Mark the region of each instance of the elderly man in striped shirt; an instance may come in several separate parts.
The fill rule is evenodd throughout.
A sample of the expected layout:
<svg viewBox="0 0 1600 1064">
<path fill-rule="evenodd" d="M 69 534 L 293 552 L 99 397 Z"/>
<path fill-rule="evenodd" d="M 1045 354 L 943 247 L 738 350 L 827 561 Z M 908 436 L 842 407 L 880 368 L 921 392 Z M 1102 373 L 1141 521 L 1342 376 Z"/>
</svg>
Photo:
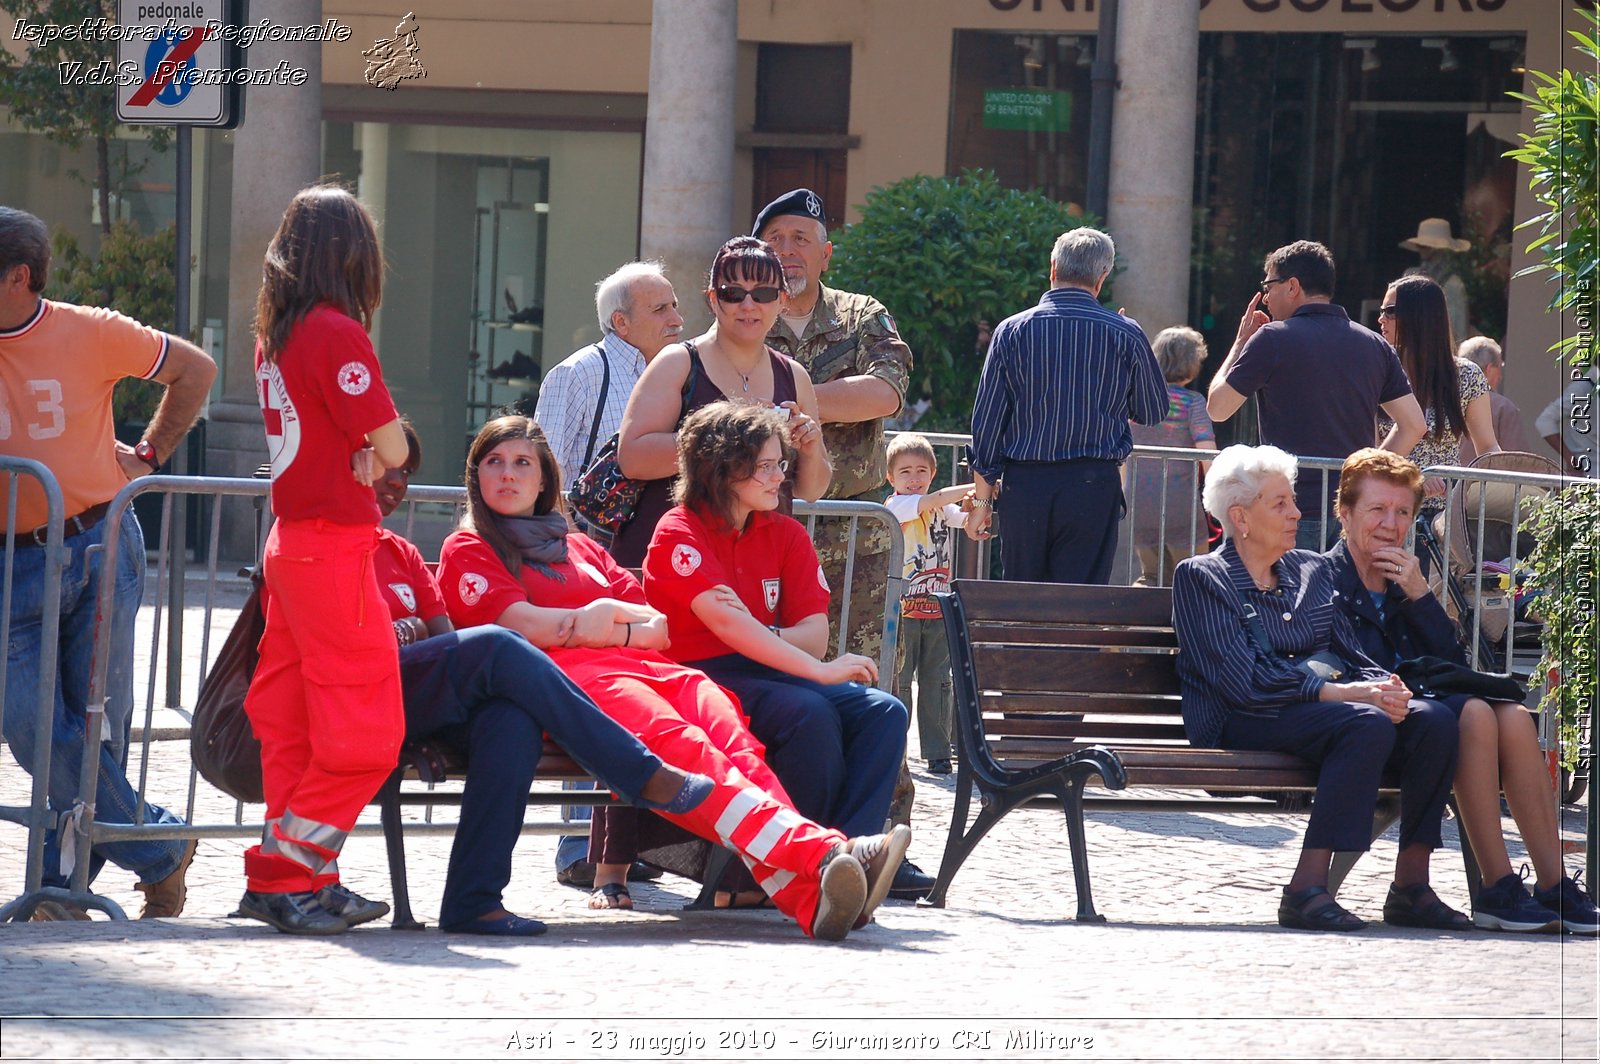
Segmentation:
<svg viewBox="0 0 1600 1064">
<path fill-rule="evenodd" d="M 1037 305 L 1003 321 L 994 331 L 980 379 L 973 417 L 974 510 L 965 528 L 973 540 L 988 536 L 996 496 L 1003 490 L 1002 562 L 1005 579 L 1065 583 L 1106 584 L 1109 579 L 1124 504 L 1118 468 L 1133 448 L 1129 419 L 1142 424 L 1158 424 L 1167 414 L 1168 398 L 1163 376 L 1144 332 L 1134 320 L 1101 306 L 1097 297 L 1114 264 L 1115 248 L 1109 235 L 1086 226 L 1065 233 L 1055 242 L 1050 265 L 1051 286 Z"/>
</svg>

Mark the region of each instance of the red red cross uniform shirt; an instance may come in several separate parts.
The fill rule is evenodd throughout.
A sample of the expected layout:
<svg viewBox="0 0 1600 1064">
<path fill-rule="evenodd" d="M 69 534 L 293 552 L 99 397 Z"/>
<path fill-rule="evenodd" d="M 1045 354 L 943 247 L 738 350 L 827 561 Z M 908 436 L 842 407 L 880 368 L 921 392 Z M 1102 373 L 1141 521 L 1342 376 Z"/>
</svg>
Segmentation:
<svg viewBox="0 0 1600 1064">
<path fill-rule="evenodd" d="M 367 433 L 398 418 L 368 335 L 358 322 L 326 303 L 312 309 L 293 329 L 276 362 L 266 362 L 258 342 L 255 358 L 258 401 L 262 408 L 272 474 L 272 511 L 279 519 L 322 519 L 342 525 L 376 525 L 381 517 L 372 490 L 353 479 L 350 456 L 364 445 Z"/>
<path fill-rule="evenodd" d="M 740 534 L 716 528 L 698 513 L 680 506 L 669 511 L 658 523 L 644 563 L 645 590 L 651 605 L 666 614 L 671 643 L 666 653 L 676 661 L 689 662 L 735 653 L 692 612 L 691 603 L 701 594 L 721 584 L 731 588 L 762 625 L 788 627 L 828 610 L 829 590 L 816 553 L 804 526 L 791 517 L 771 512 L 753 512 L 746 527 Z"/>
<path fill-rule="evenodd" d="M 380 527 L 374 565 L 380 591 L 394 621 L 415 616 L 425 622 L 446 615 L 446 606 L 433 574 L 429 571 L 419 551 L 411 542 L 387 529 Z"/>
<path fill-rule="evenodd" d="M 559 580 L 543 575 L 531 564 L 523 564 L 517 577 L 512 575 L 490 545 L 475 532 L 463 529 L 448 536 L 441 549 L 438 583 L 451 619 L 458 628 L 495 623 L 508 607 L 521 601 L 548 608 L 576 609 L 602 597 L 644 604 L 644 592 L 633 576 L 617 565 L 608 553 L 583 534 L 573 533 L 567 537 L 568 555 L 564 562 L 547 567 L 560 576 Z M 553 656 L 563 648 L 549 648 Z"/>
</svg>

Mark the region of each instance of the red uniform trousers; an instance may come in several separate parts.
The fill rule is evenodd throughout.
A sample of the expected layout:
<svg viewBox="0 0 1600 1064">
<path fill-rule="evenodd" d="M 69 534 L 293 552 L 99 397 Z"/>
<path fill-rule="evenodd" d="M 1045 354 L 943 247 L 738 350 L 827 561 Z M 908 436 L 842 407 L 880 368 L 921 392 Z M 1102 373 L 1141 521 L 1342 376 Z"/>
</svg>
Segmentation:
<svg viewBox="0 0 1600 1064">
<path fill-rule="evenodd" d="M 751 734 L 735 699 L 703 674 L 653 655 L 620 649 L 553 649 L 550 658 L 611 717 L 638 737 L 657 757 L 681 770 L 706 774 L 717 784 L 710 798 L 686 815 L 659 814 L 703 838 L 721 843 L 736 852 L 780 911 L 793 917 L 810 936 L 820 895 L 819 866 L 831 849 L 847 840 L 841 832 L 821 826 L 797 814 L 777 778 L 763 760 L 764 746 Z"/>
<path fill-rule="evenodd" d="M 395 767 L 404 727 L 397 644 L 372 566 L 377 537 L 373 527 L 340 525 L 318 520 L 279 520 L 269 533 L 264 560 L 266 624 L 259 646 L 260 660 L 247 696 L 246 710 L 260 743 L 268 822 L 262 843 L 245 851 L 245 865 L 249 890 L 265 892 L 313 891 L 339 880 L 336 858 L 357 817 Z"/>
</svg>

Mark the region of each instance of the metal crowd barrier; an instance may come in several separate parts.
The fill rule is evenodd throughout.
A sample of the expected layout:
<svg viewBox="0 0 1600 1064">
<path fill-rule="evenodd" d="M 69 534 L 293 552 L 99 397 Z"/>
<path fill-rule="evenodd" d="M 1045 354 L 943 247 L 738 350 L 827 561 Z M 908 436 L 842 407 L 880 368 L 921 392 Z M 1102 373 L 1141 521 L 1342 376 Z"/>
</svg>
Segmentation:
<svg viewBox="0 0 1600 1064">
<path fill-rule="evenodd" d="M 180 710 L 170 692 L 182 690 L 194 695 L 210 667 L 213 630 L 218 606 L 219 568 L 233 568 L 218 561 L 224 506 L 209 505 L 209 527 L 195 554 L 206 575 L 198 641 L 199 669 L 195 675 L 182 677 L 182 684 L 157 688 L 157 663 L 161 661 L 163 635 L 180 651 L 166 660 L 181 660 L 184 648 L 193 648 L 195 632 L 185 630 L 187 609 L 165 610 L 168 588 L 187 560 L 172 557 L 173 503 L 184 497 L 210 498 L 237 497 L 265 501 L 270 485 L 264 479 L 152 476 L 130 482 L 112 502 L 110 514 L 118 514 L 140 495 L 162 494 L 162 531 L 150 547 L 155 553 L 155 585 L 145 600 L 154 604 L 141 612 L 141 627 L 148 616 L 149 648 L 142 719 L 129 750 L 130 760 L 137 756 L 137 773 L 129 773 L 139 801 L 135 824 L 105 824 L 88 815 L 68 817 L 73 835 L 60 841 L 75 848 L 72 890 L 87 893 L 90 851 L 96 843 L 136 839 L 211 838 L 259 838 L 265 808 L 227 799 L 202 781 L 187 754 L 187 796 L 182 808 L 183 825 L 159 825 L 144 822 L 147 789 L 152 783 L 152 753 L 158 740 L 187 739 L 187 726 L 157 727 L 157 690 L 168 691 L 166 710 Z M 854 575 L 855 534 L 861 521 L 879 521 L 893 530 L 886 603 L 898 602 L 903 551 L 893 514 L 878 504 L 823 501 L 795 504 L 799 519 L 838 518 L 850 520 L 851 545 L 846 559 L 845 588 Z M 105 728 L 104 713 L 110 638 L 109 625 L 97 624 L 88 718 L 88 746 L 96 748 Z M 388 523 L 410 537 L 418 523 L 419 509 L 458 506 L 466 494 L 461 487 L 417 485 L 410 488 L 404 510 Z M 893 684 L 898 609 L 885 609 L 884 643 L 880 665 L 880 684 Z M 38 883 L 46 818 L 41 796 L 30 821 L 30 861 L 30 884 Z M 524 821 L 523 834 L 555 835 L 588 832 L 588 822 L 547 819 Z M 454 821 L 434 823 L 430 805 L 419 823 L 407 823 L 407 833 L 443 834 L 455 831 Z M 82 773 L 77 808 L 91 812 L 95 808 L 96 771 Z M 572 793 L 551 789 L 535 793 L 529 803 L 554 808 L 572 800 Z M 377 835 L 383 832 L 373 809 L 353 828 L 352 835 Z M 109 523 L 103 548 L 114 558 L 121 523 Z M 98 607 L 98 618 L 110 617 L 113 588 L 106 581 Z M 263 506 L 258 515 L 257 552 L 261 549 L 270 517 Z M 123 915 L 113 902 L 88 894 L 115 916 Z M 36 794 L 43 796 L 46 773 L 35 774 Z M 442 791 L 440 805 L 458 804 L 451 791 Z M 51 522 L 59 527 L 59 491 Z M 231 816 L 219 817 L 215 811 L 231 803 Z M 219 643 L 232 621 L 225 619 Z M 177 801 L 165 806 L 177 813 Z"/>
<path fill-rule="evenodd" d="M 57 683 L 62 572 L 65 560 L 64 531 L 65 510 L 60 487 L 46 466 L 29 459 L 0 455 L 0 472 L 6 485 L 5 510 L 6 528 L 16 529 L 19 487 L 24 477 L 37 481 L 46 499 L 46 531 L 43 546 L 38 687 L 33 692 L 8 689 L 9 652 L 0 661 L 0 716 L 34 714 L 31 797 L 27 806 L 0 805 L 0 820 L 25 826 L 28 830 L 23 894 L 0 908 L 0 922 L 9 921 L 14 913 L 31 910 L 42 888 L 44 838 L 52 817 L 48 805 L 49 768 L 51 764 L 55 692 Z M 0 646 L 9 647 L 12 633 L 17 540 L 26 530 L 5 537 L 3 553 L 3 582 L 0 586 Z M 40 550 L 40 546 L 26 546 L 23 550 Z M 0 763 L 0 774 L 8 770 Z"/>
</svg>

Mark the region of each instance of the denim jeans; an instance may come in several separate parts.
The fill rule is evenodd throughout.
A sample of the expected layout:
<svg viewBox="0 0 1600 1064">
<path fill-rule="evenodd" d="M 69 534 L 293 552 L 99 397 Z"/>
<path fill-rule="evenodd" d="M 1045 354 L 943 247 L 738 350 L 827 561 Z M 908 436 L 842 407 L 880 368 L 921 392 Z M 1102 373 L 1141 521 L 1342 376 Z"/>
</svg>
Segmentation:
<svg viewBox="0 0 1600 1064">
<path fill-rule="evenodd" d="M 104 560 L 100 547 L 111 517 L 86 531 L 66 538 L 60 597 L 60 630 L 52 723 L 48 792 L 50 808 L 58 813 L 70 810 L 77 799 L 86 732 L 86 712 L 92 669 L 95 611 Z M 124 771 L 133 705 L 134 622 L 144 587 L 145 547 L 141 529 L 130 508 L 126 514 L 117 549 L 103 741 L 100 750 L 95 816 L 102 823 L 135 824 L 139 801 Z M 45 550 L 21 547 L 15 551 L 6 675 L 3 733 L 15 759 L 30 773 L 33 766 L 42 633 Z M 182 839 L 99 842 L 92 848 L 91 881 L 106 859 L 137 874 L 142 883 L 158 882 L 175 870 L 186 844 Z M 45 839 L 44 886 L 67 886 L 67 878 L 60 873 L 60 848 L 53 829 Z M 142 823 L 180 824 L 184 821 L 157 806 L 145 804 Z"/>
<path fill-rule="evenodd" d="M 750 732 L 766 746 L 766 759 L 802 815 L 852 836 L 883 832 L 905 750 L 908 714 L 903 702 L 884 691 L 858 683 L 824 685 L 776 670 L 735 653 L 688 663 L 736 695 L 748 719 Z"/>
<path fill-rule="evenodd" d="M 636 799 L 663 763 L 636 738 L 599 709 L 549 658 L 519 635 L 495 624 L 439 635 L 399 649 L 408 738 L 435 737 L 467 751 L 470 764 L 440 912 L 440 927 L 456 928 L 502 905 L 502 893 L 511 876 L 512 853 L 522 828 L 529 787 L 542 752 L 541 732 L 549 734 L 580 766 L 629 799 Z"/>
</svg>

